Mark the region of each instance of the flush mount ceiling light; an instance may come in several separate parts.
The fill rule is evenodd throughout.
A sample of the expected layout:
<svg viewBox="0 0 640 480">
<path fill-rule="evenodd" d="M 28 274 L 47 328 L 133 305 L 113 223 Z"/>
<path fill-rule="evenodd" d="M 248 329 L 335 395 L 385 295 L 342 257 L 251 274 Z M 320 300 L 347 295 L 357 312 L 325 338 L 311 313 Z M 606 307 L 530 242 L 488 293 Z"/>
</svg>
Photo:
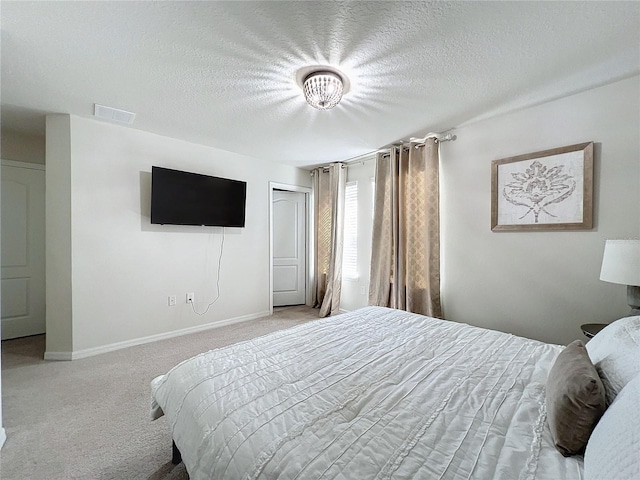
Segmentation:
<svg viewBox="0 0 640 480">
<path fill-rule="evenodd" d="M 303 84 L 303 88 L 306 101 L 313 107 L 320 110 L 327 110 L 333 108 L 340 102 L 343 92 L 343 85 L 342 78 L 338 75 L 332 72 L 326 71 L 321 71 L 312 73 L 306 77 Z"/>
<path fill-rule="evenodd" d="M 297 73 L 296 78 L 297 83 L 303 91 L 307 103 L 318 110 L 328 110 L 336 106 L 340 101 L 343 95 L 348 92 L 350 86 L 347 78 L 344 74 L 333 67 L 325 66 L 311 66 L 300 69 Z"/>
</svg>

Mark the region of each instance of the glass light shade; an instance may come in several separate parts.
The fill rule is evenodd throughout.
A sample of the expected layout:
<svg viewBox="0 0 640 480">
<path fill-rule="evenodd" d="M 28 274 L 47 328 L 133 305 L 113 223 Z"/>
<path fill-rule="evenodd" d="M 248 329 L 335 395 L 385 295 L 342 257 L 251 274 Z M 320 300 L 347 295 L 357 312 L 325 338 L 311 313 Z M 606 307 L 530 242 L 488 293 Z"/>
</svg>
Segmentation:
<svg viewBox="0 0 640 480">
<path fill-rule="evenodd" d="M 640 240 L 606 240 L 600 276 L 600 280 L 615 283 L 633 286 L 640 286 Z"/>
<path fill-rule="evenodd" d="M 320 110 L 327 110 L 333 108 L 340 102 L 343 92 L 343 83 L 341 78 L 337 74 L 330 72 L 325 71 L 321 72 L 315 72 L 309 75 L 304 81 L 303 88 L 306 101 L 313 107 Z"/>
</svg>

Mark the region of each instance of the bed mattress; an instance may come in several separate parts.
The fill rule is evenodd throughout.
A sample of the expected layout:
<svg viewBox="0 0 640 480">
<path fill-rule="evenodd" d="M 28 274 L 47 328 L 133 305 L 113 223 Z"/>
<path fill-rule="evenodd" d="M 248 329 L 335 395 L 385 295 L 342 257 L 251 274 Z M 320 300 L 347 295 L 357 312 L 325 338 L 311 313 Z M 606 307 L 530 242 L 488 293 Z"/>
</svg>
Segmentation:
<svg viewBox="0 0 640 480">
<path fill-rule="evenodd" d="M 561 347 L 498 332 L 381 307 L 369 307 L 356 311 L 308 323 L 193 357 L 152 381 L 153 414 L 155 419 L 164 413 L 191 480 L 212 479 L 546 479 L 582 479 L 583 462 L 581 457 L 565 458 L 555 450 L 546 421 L 545 386 L 547 375 Z"/>
</svg>

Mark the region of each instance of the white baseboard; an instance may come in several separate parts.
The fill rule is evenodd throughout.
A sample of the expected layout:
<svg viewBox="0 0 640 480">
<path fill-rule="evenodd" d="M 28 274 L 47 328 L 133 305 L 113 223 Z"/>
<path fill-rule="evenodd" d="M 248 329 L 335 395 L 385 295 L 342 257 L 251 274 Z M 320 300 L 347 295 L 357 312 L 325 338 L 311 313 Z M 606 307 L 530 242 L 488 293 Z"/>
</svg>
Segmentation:
<svg viewBox="0 0 640 480">
<path fill-rule="evenodd" d="M 55 361 L 67 361 L 72 360 L 72 352 L 53 352 L 45 351 L 44 355 L 44 359 L 46 360 Z"/>
<path fill-rule="evenodd" d="M 6 432 L 4 428 L 0 427 L 0 449 L 1 449 L 5 442 L 6 438 Z"/>
<path fill-rule="evenodd" d="M 64 361 L 80 359 L 134 346 L 145 344 L 212 329 L 243 322 L 270 315 L 268 311 L 266 311 L 214 322 L 160 334 L 153 335 L 96 347 L 70 352 L 45 352 L 44 357 L 45 360 L 53 360 Z"/>
</svg>

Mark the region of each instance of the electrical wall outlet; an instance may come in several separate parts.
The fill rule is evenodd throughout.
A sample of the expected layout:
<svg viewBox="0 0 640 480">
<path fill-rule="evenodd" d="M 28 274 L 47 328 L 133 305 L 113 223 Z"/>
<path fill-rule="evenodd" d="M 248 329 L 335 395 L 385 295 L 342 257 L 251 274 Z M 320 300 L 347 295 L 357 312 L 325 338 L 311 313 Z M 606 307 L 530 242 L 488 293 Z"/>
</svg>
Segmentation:
<svg viewBox="0 0 640 480">
<path fill-rule="evenodd" d="M 176 304 L 176 296 L 174 295 L 172 295 L 168 297 L 168 306 L 175 306 Z"/>
<path fill-rule="evenodd" d="M 195 295 L 194 292 L 190 292 L 186 294 L 186 303 L 194 303 L 195 299 Z"/>
</svg>

